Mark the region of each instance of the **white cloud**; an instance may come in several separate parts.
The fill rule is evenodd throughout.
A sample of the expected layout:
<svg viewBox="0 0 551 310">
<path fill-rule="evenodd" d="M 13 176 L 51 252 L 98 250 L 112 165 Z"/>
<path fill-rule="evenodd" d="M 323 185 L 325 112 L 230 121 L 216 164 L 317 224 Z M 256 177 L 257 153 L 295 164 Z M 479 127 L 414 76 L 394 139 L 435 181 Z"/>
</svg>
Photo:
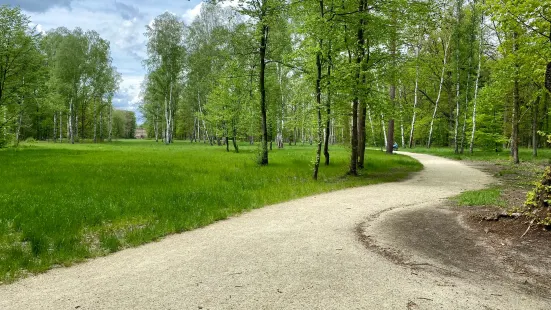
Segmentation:
<svg viewBox="0 0 551 310">
<path fill-rule="evenodd" d="M 168 11 L 182 17 L 188 23 L 199 14 L 202 4 L 200 0 L 183 1 L 159 0 L 80 0 L 76 1 L 66 0 L 26 0 L 42 4 L 49 3 L 46 9 L 42 10 L 27 7 L 25 14 L 29 15 L 34 24 L 40 32 L 62 27 L 73 29 L 80 26 L 84 31 L 91 30 L 97 31 L 101 37 L 111 42 L 113 64 L 121 74 L 123 80 L 114 101 L 117 108 L 137 111 L 137 104 L 141 101 L 140 94 L 140 86 L 146 72 L 142 65 L 142 61 L 146 56 L 146 47 L 145 28 L 156 16 Z M 62 3 L 71 3 L 71 5 L 58 5 Z M 21 0 L 12 0 L 16 2 Z"/>
<path fill-rule="evenodd" d="M 239 0 L 231 0 L 229 1 L 225 1 L 221 3 L 221 6 L 224 7 L 238 7 L 239 3 Z"/>
<path fill-rule="evenodd" d="M 183 19 L 186 25 L 188 25 L 192 23 L 196 16 L 197 16 L 200 14 L 203 3 L 203 2 L 198 3 L 194 8 L 186 10 L 182 16 Z"/>
</svg>

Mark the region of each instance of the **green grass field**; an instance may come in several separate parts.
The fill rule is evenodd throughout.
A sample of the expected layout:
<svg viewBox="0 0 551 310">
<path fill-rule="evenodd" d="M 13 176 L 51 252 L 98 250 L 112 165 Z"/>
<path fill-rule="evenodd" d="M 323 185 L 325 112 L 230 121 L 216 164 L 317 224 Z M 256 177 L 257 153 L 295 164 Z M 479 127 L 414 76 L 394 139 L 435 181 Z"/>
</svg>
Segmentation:
<svg viewBox="0 0 551 310">
<path fill-rule="evenodd" d="M 343 147 L 332 147 L 332 163 L 330 167 L 321 166 L 318 183 L 311 180 L 312 161 L 314 157 L 314 148 L 310 146 L 288 146 L 270 153 L 270 166 L 260 167 L 255 164 L 257 146 L 242 145 L 240 154 L 226 153 L 225 148 L 179 142 L 169 146 L 149 141 L 121 141 L 110 144 L 89 144 L 77 145 L 42 143 L 28 145 L 15 149 L 0 150 L 0 282 L 7 283 L 28 273 L 40 272 L 57 265 L 66 265 L 158 239 L 163 236 L 200 227 L 244 211 L 295 198 L 350 187 L 399 180 L 422 168 L 419 162 L 404 156 L 387 156 L 379 151 L 368 151 L 366 169 L 360 177 L 346 177 L 349 152 Z"/>
</svg>

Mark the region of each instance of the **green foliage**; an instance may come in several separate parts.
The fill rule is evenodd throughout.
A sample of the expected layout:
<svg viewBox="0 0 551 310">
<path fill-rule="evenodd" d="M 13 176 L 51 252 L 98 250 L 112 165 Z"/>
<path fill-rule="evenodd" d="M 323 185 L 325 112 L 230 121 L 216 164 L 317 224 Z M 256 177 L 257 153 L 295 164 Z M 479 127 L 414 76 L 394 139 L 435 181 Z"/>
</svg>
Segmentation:
<svg viewBox="0 0 551 310">
<path fill-rule="evenodd" d="M 533 190 L 528 193 L 525 203 L 525 209 L 522 211 L 529 216 L 534 217 L 537 223 L 548 226 L 551 226 L 551 212 L 550 208 L 551 204 L 551 165 L 545 168 L 543 175 L 540 180 L 536 182 Z"/>
<path fill-rule="evenodd" d="M 168 234 L 194 229 L 245 211 L 275 203 L 318 193 L 350 187 L 399 180 L 422 168 L 418 162 L 405 156 L 387 156 L 377 151 L 368 153 L 367 168 L 359 178 L 345 177 L 348 158 L 346 149 L 335 147 L 333 165 L 320 171 L 319 182 L 310 180 L 310 163 L 313 153 L 313 147 L 288 147 L 271 153 L 273 166 L 259 167 L 252 161 L 257 146 L 240 145 L 240 153 L 226 153 L 225 149 L 206 145 L 177 142 L 169 146 L 160 145 L 150 141 L 137 141 L 133 140 L 100 145 L 38 144 L 19 149 L 0 150 L 0 258 L 0 281 L 10 281 L 29 272 L 41 272 L 57 264 L 67 264 L 157 239 Z"/>
<path fill-rule="evenodd" d="M 501 197 L 501 190 L 496 188 L 490 188 L 481 190 L 469 191 L 464 192 L 455 198 L 460 206 L 505 206 L 505 201 Z"/>
<path fill-rule="evenodd" d="M 136 127 L 136 117 L 134 112 L 130 111 L 115 110 L 113 113 L 113 125 L 112 123 L 113 130 L 112 134 L 114 138 L 125 139 L 134 139 L 135 135 Z"/>
</svg>

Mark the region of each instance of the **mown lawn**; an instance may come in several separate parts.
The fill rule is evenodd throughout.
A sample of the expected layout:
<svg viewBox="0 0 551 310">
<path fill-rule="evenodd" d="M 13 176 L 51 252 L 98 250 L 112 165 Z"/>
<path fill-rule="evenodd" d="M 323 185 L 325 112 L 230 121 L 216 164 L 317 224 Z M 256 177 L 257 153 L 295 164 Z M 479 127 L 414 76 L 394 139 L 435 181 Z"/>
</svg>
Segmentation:
<svg viewBox="0 0 551 310">
<path fill-rule="evenodd" d="M 90 144 L 76 145 L 44 143 L 33 144 L 16 149 L 0 150 L 0 282 L 7 283 L 26 274 L 40 272 L 57 265 L 66 265 L 154 240 L 166 235 L 200 227 L 244 211 L 295 198 L 350 187 L 399 180 L 422 168 L 419 162 L 404 156 L 385 156 L 381 151 L 367 151 L 367 168 L 360 177 L 346 177 L 349 153 L 344 147 L 332 147 L 332 163 L 330 167 L 321 166 L 319 182 L 310 180 L 314 148 L 310 146 L 290 146 L 270 152 L 270 165 L 262 168 L 255 164 L 256 146 L 242 145 L 240 154 L 226 153 L 225 148 L 180 142 L 169 146 L 149 141 L 121 141 L 110 144 Z"/>
</svg>

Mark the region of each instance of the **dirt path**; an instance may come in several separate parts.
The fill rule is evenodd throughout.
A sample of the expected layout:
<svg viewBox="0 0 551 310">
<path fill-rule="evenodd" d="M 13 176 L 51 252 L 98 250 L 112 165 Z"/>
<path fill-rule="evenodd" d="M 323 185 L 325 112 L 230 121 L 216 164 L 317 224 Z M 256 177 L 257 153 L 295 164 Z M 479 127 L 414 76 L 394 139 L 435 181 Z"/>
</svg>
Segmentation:
<svg viewBox="0 0 551 310">
<path fill-rule="evenodd" d="M 493 181 L 491 177 L 462 163 L 426 155 L 409 154 L 425 164 L 425 169 L 407 181 L 345 190 L 297 200 L 267 207 L 193 231 L 171 236 L 159 242 L 124 251 L 69 268 L 62 268 L 0 288 L 0 309 L 310 309 L 550 309 L 550 301 L 519 292 L 508 284 L 482 277 L 473 280 L 468 273 L 446 273 L 394 263 L 383 251 L 366 247 L 365 240 L 385 232 L 371 227 L 370 235 L 365 235 L 364 224 L 402 208 L 412 210 L 438 206 L 445 198 L 466 190 L 479 188 Z"/>
</svg>

